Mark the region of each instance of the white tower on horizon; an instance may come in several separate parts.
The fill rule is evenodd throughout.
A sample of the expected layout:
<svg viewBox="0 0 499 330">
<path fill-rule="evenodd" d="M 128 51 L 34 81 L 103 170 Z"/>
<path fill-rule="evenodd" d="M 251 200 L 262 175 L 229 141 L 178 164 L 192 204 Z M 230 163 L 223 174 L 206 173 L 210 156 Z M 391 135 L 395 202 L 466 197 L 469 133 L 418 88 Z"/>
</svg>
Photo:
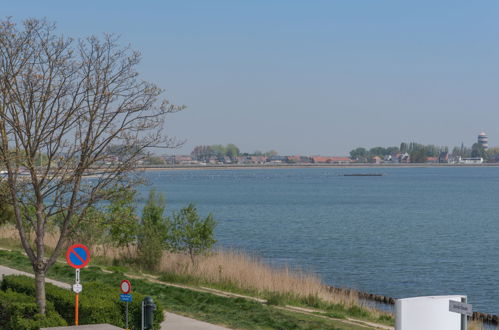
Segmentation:
<svg viewBox="0 0 499 330">
<path fill-rule="evenodd" d="M 488 148 L 488 137 L 485 132 L 481 132 L 478 136 L 478 143 L 483 146 L 484 150 L 487 150 Z"/>
</svg>

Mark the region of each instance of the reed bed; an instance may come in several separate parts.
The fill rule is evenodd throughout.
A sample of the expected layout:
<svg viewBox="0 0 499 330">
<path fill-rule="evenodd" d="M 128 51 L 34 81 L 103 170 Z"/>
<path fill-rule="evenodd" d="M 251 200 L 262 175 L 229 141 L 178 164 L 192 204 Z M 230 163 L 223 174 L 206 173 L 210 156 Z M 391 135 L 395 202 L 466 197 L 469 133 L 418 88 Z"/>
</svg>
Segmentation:
<svg viewBox="0 0 499 330">
<path fill-rule="evenodd" d="M 468 330 L 485 330 L 483 322 L 478 320 L 471 320 L 473 321 L 468 321 Z"/>
<path fill-rule="evenodd" d="M 171 253 L 164 253 L 160 267 L 162 272 L 199 279 L 204 282 L 225 284 L 244 290 L 255 292 L 261 295 L 272 293 L 295 296 L 301 298 L 315 297 L 330 303 L 337 303 L 349 306 L 358 305 L 358 298 L 350 294 L 332 294 L 316 275 L 299 270 L 292 270 L 288 267 L 273 267 L 264 262 L 259 258 L 240 251 L 225 250 L 219 249 L 209 254 L 197 257 L 194 264 L 187 255 Z"/>
<path fill-rule="evenodd" d="M 275 267 L 268 264 L 258 257 L 244 252 L 239 251 L 219 249 L 204 255 L 196 256 L 194 264 L 188 255 L 178 253 L 164 252 L 158 270 L 161 274 L 172 275 L 181 279 L 189 279 L 207 286 L 213 284 L 222 289 L 232 289 L 242 292 L 254 293 L 261 297 L 268 297 L 274 295 L 279 295 L 287 298 L 308 301 L 317 299 L 330 304 L 340 304 L 348 308 L 361 305 L 358 298 L 354 293 L 331 293 L 318 276 L 312 273 L 287 267 Z M 100 245 L 95 245 L 91 247 L 93 257 L 98 257 L 108 264 L 134 259 L 136 253 L 135 248 L 121 249 Z M 20 246 L 17 231 L 14 226 L 3 226 L 0 231 L 0 240 L 11 246 Z M 45 236 L 45 244 L 50 251 L 57 244 L 58 232 L 49 233 Z"/>
</svg>

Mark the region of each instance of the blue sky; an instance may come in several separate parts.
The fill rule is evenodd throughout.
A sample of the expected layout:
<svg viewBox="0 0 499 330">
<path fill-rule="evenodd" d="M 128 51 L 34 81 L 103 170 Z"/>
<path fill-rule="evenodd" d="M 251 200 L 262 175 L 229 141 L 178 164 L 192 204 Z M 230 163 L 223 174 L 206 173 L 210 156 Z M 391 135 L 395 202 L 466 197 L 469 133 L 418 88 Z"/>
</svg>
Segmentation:
<svg viewBox="0 0 499 330">
<path fill-rule="evenodd" d="M 68 36 L 81 37 L 106 32 L 120 34 L 123 45 L 129 43 L 144 55 L 139 69 L 144 79 L 154 82 L 166 90 L 164 95 L 174 103 L 187 105 L 186 111 L 171 116 L 166 129 L 169 134 L 187 140 L 185 146 L 174 153 L 189 153 L 195 145 L 234 143 L 247 152 L 275 149 L 282 154 L 301 154 L 344 155 L 357 146 L 367 147 L 397 145 L 402 141 L 454 146 L 462 143 L 471 146 L 480 131 L 488 132 L 491 146 L 499 145 L 499 28 L 498 1 L 387 1 L 383 0 L 305 1 L 193 1 L 9 1 L 2 4 L 3 17 L 11 16 L 17 21 L 31 17 L 44 17 L 57 23 L 59 31 Z"/>
</svg>

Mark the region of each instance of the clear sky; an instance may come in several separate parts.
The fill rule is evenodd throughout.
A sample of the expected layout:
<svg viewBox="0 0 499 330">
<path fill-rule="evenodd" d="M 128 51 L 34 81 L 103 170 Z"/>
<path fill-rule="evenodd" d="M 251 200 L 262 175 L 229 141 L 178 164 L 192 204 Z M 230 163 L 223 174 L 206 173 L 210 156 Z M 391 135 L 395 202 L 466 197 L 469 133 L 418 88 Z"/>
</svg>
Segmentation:
<svg viewBox="0 0 499 330">
<path fill-rule="evenodd" d="M 4 1 L 1 6 L 3 17 L 11 16 L 17 21 L 31 17 L 44 17 L 57 23 L 60 32 L 69 36 L 80 37 L 107 32 L 120 34 L 123 44 L 129 43 L 144 55 L 139 69 L 144 79 L 154 82 L 166 90 L 165 96 L 176 104 L 185 104 L 188 109 L 169 118 L 167 129 L 169 134 L 188 140 L 185 146 L 174 153 L 189 153 L 195 145 L 234 143 L 246 152 L 276 150 L 281 154 L 301 154 L 344 155 L 357 146 L 367 147 L 397 145 L 402 141 L 452 146 L 475 143 L 479 131 L 488 133 L 491 147 L 499 144 L 499 1 L 396 1 L 374 0 L 312 1 L 273 0 L 125 1 L 48 1 Z"/>
</svg>

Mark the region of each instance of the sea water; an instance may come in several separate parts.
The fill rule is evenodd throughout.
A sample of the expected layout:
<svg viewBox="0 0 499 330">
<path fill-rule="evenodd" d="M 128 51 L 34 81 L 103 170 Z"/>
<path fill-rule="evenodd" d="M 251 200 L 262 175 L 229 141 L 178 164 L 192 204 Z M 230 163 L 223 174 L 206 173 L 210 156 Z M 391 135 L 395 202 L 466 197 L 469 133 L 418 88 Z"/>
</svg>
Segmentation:
<svg viewBox="0 0 499 330">
<path fill-rule="evenodd" d="M 149 189 L 166 194 L 168 213 L 194 202 L 203 217 L 212 212 L 217 222 L 216 237 L 218 246 L 246 251 L 260 256 L 273 265 L 287 265 L 318 274 L 327 284 L 339 287 L 346 287 L 397 298 L 426 295 L 455 294 L 466 294 L 475 311 L 499 314 L 499 167 L 431 167 L 413 168 L 402 167 L 398 168 L 313 168 L 150 171 L 143 174 L 150 184 L 139 188 L 139 204 L 143 204 Z M 384 176 L 342 176 L 354 173 L 380 173 Z"/>
</svg>

